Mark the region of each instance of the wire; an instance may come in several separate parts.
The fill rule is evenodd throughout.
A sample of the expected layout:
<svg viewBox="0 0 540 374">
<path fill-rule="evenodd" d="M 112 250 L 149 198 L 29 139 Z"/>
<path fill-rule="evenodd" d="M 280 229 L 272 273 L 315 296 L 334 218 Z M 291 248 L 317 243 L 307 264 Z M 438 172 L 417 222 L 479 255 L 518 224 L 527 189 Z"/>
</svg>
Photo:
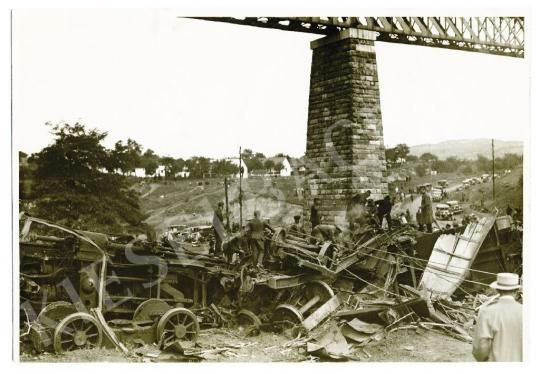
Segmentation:
<svg viewBox="0 0 540 374">
<path fill-rule="evenodd" d="M 447 281 L 455 280 L 459 280 L 463 282 L 471 283 L 487 287 L 490 285 L 488 284 L 476 281 L 464 279 L 462 277 L 447 273 L 445 275 L 432 272 L 431 274 L 440 278 Z M 379 257 L 369 253 L 364 253 L 364 255 L 390 263 L 394 262 L 386 258 Z M 408 264 L 402 263 L 403 266 L 425 272 L 425 267 L 424 269 Z M 330 258 L 328 259 L 335 264 L 336 260 Z M 279 243 L 284 243 L 273 239 L 269 240 Z M 338 248 L 344 248 L 344 247 L 334 244 Z M 437 269 L 444 272 L 447 269 Z M 375 248 L 370 248 L 375 250 L 382 251 Z M 398 256 L 402 256 L 399 254 L 392 254 Z M 409 256 L 409 258 L 416 259 L 416 258 Z M 369 248 L 368 246 L 363 248 Z M 429 262 L 427 265 L 430 266 Z M 387 253 L 389 252 L 383 251 Z"/>
<path fill-rule="evenodd" d="M 397 294 L 393 292 L 389 291 L 370 282 L 364 279 L 347 269 L 344 270 L 354 277 L 373 287 L 382 291 L 386 293 L 388 293 L 398 297 L 398 298 L 402 298 L 402 295 Z"/>
<path fill-rule="evenodd" d="M 463 268 L 455 265 L 434 262 L 427 260 L 405 254 L 400 254 L 400 256 L 406 258 L 413 259 L 417 261 L 425 262 L 426 264 L 439 265 L 459 269 Z M 353 245 L 355 247 L 359 245 L 364 248 L 371 249 L 377 251 L 386 253 L 386 251 L 381 249 L 370 246 L 364 246 L 360 243 L 354 243 L 351 241 L 343 240 L 344 243 Z M 491 275 L 496 277 L 497 273 L 494 273 L 476 269 L 469 268 L 468 271 Z M 377 241 L 381 236 L 386 236 L 389 240 L 393 240 L 393 236 L 390 236 L 388 232 L 384 232 L 372 238 L 377 238 Z M 336 243 L 332 243 L 337 247 L 342 249 L 344 248 L 349 250 L 351 249 L 340 245 Z M 400 229 L 392 234 L 395 235 L 406 231 L 406 229 Z M 305 233 L 305 236 L 317 239 L 319 238 Z M 395 244 L 399 246 L 398 242 Z M 400 248 L 402 251 L 404 250 Z"/>
</svg>

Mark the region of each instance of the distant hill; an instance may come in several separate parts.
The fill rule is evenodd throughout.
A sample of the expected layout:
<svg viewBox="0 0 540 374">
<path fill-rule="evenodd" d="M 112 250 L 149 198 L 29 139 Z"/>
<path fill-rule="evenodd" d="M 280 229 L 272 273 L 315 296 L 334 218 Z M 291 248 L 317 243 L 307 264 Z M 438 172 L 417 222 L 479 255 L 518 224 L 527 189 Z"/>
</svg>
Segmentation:
<svg viewBox="0 0 540 374">
<path fill-rule="evenodd" d="M 469 139 L 465 140 L 451 140 L 433 144 L 427 144 L 410 146 L 410 154 L 419 156 L 427 152 L 434 154 L 440 159 L 444 159 L 448 157 L 455 156 L 464 159 L 476 159 L 477 155 L 480 154 L 487 157 L 491 157 L 491 139 Z M 510 153 L 523 154 L 523 142 L 517 141 L 509 141 L 495 140 L 495 157 L 504 156 L 505 153 Z"/>
</svg>

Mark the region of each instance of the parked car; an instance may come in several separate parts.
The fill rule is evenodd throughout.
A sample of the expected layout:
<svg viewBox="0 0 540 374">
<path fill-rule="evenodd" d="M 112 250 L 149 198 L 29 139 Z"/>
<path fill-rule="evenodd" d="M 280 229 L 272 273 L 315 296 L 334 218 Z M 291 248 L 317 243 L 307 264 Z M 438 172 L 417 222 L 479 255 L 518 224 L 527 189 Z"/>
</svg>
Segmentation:
<svg viewBox="0 0 540 374">
<path fill-rule="evenodd" d="M 437 183 L 438 187 L 445 188 L 449 187 L 447 186 L 449 185 L 447 180 L 438 180 Z"/>
<path fill-rule="evenodd" d="M 433 201 L 437 202 L 442 200 L 443 193 L 441 188 L 437 187 L 434 187 L 432 190 L 431 194 L 432 198 Z"/>
<path fill-rule="evenodd" d="M 449 205 L 445 204 L 437 204 L 435 208 L 436 208 L 435 213 L 435 217 L 442 220 L 450 220 L 452 216 Z"/>
<path fill-rule="evenodd" d="M 446 203 L 449 207 L 450 213 L 453 215 L 459 214 L 463 213 L 463 209 L 456 200 L 450 200 L 452 201 L 447 201 Z"/>
</svg>

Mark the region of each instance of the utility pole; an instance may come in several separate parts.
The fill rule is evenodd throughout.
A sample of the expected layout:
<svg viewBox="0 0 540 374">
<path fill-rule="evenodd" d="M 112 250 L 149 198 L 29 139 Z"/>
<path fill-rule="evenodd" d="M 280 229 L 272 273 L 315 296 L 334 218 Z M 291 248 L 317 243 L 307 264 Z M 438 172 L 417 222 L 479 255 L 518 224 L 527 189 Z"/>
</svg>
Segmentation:
<svg viewBox="0 0 540 374">
<path fill-rule="evenodd" d="M 225 197 L 226 217 L 226 227 L 227 231 L 230 231 L 229 209 L 228 190 L 228 179 L 226 176 L 224 179 Z"/>
<path fill-rule="evenodd" d="M 493 201 L 495 204 L 495 164 L 494 145 L 494 139 L 492 139 L 492 180 L 492 193 Z"/>
<path fill-rule="evenodd" d="M 239 149 L 239 203 L 240 209 L 239 213 L 240 223 L 240 228 L 244 227 L 243 226 L 242 217 L 242 181 L 243 171 L 242 160 L 241 153 L 242 155 L 241 146 Z"/>
</svg>

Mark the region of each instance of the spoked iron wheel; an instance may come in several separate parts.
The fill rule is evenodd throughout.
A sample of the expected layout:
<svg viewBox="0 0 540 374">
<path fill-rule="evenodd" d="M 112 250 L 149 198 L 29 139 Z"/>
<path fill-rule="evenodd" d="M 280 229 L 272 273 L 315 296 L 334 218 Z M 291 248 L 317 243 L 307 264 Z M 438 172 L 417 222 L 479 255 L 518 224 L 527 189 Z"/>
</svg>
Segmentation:
<svg viewBox="0 0 540 374">
<path fill-rule="evenodd" d="M 136 321 L 150 320 L 154 320 L 154 321 L 164 315 L 167 311 L 171 309 L 170 305 L 168 305 L 165 301 L 158 299 L 152 298 L 154 299 L 149 299 L 141 303 L 136 309 L 133 315 L 132 319 Z"/>
<path fill-rule="evenodd" d="M 98 324 L 97 320 L 89 314 L 81 312 L 69 315 L 59 322 L 55 330 L 54 337 L 54 347 L 56 353 L 61 353 L 78 349 L 82 349 L 95 348 L 100 346 L 102 341 L 102 331 Z"/>
<path fill-rule="evenodd" d="M 237 317 L 237 322 L 239 326 L 249 327 L 260 328 L 262 324 L 261 320 L 260 319 L 256 314 L 251 311 L 246 309 L 243 309 L 238 312 Z"/>
<path fill-rule="evenodd" d="M 199 332 L 199 324 L 196 315 L 186 308 L 174 308 L 166 312 L 160 319 L 157 326 L 157 341 L 162 343 L 164 346 L 168 346 L 176 341 L 189 340 L 193 341 L 197 339 Z"/>
<path fill-rule="evenodd" d="M 297 326 L 302 323 L 304 319 L 300 311 L 295 307 L 289 304 L 282 304 L 277 306 L 272 315 L 272 321 L 274 328 L 278 331 L 283 331 Z"/>
</svg>

